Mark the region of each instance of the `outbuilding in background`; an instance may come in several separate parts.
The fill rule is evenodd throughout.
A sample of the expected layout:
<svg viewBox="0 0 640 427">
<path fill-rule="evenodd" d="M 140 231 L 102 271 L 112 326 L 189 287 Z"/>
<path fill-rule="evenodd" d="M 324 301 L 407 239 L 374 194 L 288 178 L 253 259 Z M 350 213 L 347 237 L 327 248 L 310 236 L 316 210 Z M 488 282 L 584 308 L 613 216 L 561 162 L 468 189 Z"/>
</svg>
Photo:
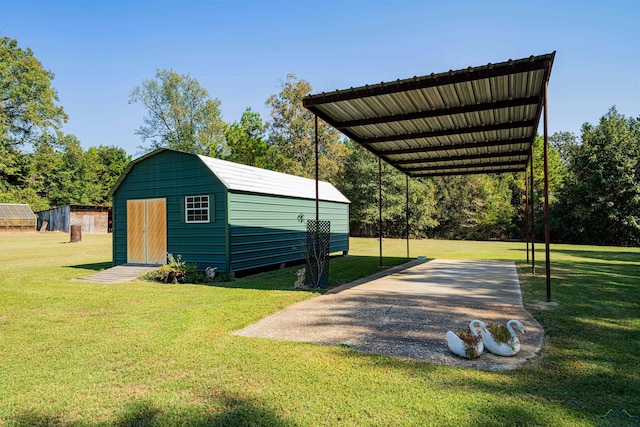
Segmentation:
<svg viewBox="0 0 640 427">
<path fill-rule="evenodd" d="M 66 206 L 55 207 L 42 211 L 37 212 L 38 220 L 38 229 L 40 230 L 44 222 L 47 222 L 46 229 L 41 231 L 49 231 L 70 232 L 70 226 L 81 226 L 82 234 L 105 234 L 111 231 L 110 223 L 111 219 L 111 207 L 105 206 L 81 205 L 64 205 Z"/>
<path fill-rule="evenodd" d="M 0 232 L 36 232 L 36 216 L 27 204 L 12 204 L 0 203 Z"/>
<path fill-rule="evenodd" d="M 122 174 L 110 192 L 113 202 L 113 264 L 165 264 L 167 252 L 182 256 L 183 261 L 197 263 L 199 268 L 217 267 L 220 272 L 232 273 L 305 259 L 306 221 L 315 219 L 315 180 L 300 177 L 193 154 L 166 149 L 159 149 L 131 162 Z M 319 182 L 319 219 L 331 222 L 329 253 L 347 252 L 349 248 L 349 200 L 328 182 Z"/>
</svg>

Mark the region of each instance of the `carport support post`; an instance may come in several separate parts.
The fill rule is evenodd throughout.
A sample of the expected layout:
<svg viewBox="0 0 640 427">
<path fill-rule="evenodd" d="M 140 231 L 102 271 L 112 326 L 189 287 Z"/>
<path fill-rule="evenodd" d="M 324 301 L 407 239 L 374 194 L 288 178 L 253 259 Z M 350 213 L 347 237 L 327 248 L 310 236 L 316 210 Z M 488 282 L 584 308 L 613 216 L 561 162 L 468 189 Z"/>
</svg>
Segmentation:
<svg viewBox="0 0 640 427">
<path fill-rule="evenodd" d="M 318 156 L 318 116 L 314 113 L 315 125 L 315 198 L 316 196 L 315 202 L 316 226 L 320 227 L 319 226 L 319 179 Z"/>
<path fill-rule="evenodd" d="M 535 203 L 534 180 L 533 143 L 529 153 L 530 161 L 530 171 L 531 169 L 530 178 L 531 206 L 531 256 L 532 268 L 531 273 L 535 275 L 535 215 L 534 213 Z"/>
<path fill-rule="evenodd" d="M 382 193 L 381 170 L 381 159 L 382 158 L 378 157 L 378 178 L 379 202 L 378 204 L 379 212 L 379 264 L 380 268 L 382 268 L 382 209 Z"/>
<path fill-rule="evenodd" d="M 407 256 L 405 257 L 410 258 L 409 241 L 409 188 L 409 179 L 408 175 L 405 175 L 406 181 L 406 236 Z"/>
<path fill-rule="evenodd" d="M 545 227 L 545 242 L 546 264 L 546 301 L 551 303 L 550 271 L 550 230 L 549 207 L 549 193 L 548 170 L 548 79 L 546 79 L 544 87 L 544 205 Z"/>
<path fill-rule="evenodd" d="M 524 235 L 526 243 L 526 262 L 529 263 L 529 189 L 528 172 L 528 168 L 525 168 L 524 180 L 525 182 L 525 224 Z"/>
</svg>

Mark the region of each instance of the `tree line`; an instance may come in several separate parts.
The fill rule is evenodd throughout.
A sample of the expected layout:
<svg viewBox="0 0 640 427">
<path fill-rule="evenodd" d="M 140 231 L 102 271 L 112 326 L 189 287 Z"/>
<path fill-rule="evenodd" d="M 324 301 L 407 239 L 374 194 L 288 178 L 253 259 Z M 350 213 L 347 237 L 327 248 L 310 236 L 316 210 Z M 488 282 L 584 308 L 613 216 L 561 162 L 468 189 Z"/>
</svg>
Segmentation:
<svg viewBox="0 0 640 427">
<path fill-rule="evenodd" d="M 20 48 L 16 40 L 2 37 L 0 56 L 1 101 L 0 108 L 0 202 L 29 203 L 35 211 L 60 204 L 109 204 L 107 193 L 131 159 L 122 148 L 101 146 L 84 150 L 75 136 L 60 131 L 67 118 L 51 83 L 55 75 L 43 67 L 30 50 Z M 248 107 L 239 120 L 227 123 L 222 118 L 221 101 L 208 93 L 194 77 L 160 68 L 153 77 L 132 88 L 128 103 L 142 103 L 146 114 L 140 127 L 134 132 L 141 138 L 140 153 L 164 147 L 215 157 L 249 165 L 312 178 L 315 174 L 314 116 L 302 106 L 302 98 L 313 91 L 310 83 L 290 74 L 279 84 L 279 91 L 264 102 L 271 112 L 266 119 Z M 550 137 L 549 164 L 552 240 L 567 242 L 627 245 L 640 245 L 640 118 L 625 117 L 613 107 L 595 124 L 584 123 L 580 137 L 563 131 Z M 407 180 L 409 187 L 409 210 L 410 236 L 416 238 L 481 239 L 522 239 L 524 235 L 525 211 L 525 178 L 523 173 L 489 174 L 409 179 L 389 165 L 383 163 L 382 175 L 383 235 L 387 237 L 405 237 Z M 331 182 L 351 200 L 350 221 L 351 235 L 378 236 L 378 158 L 319 120 L 319 174 L 321 179 Z M 543 237 L 543 142 L 539 136 L 534 143 L 534 186 L 531 196 L 536 214 L 536 238 Z"/>
</svg>

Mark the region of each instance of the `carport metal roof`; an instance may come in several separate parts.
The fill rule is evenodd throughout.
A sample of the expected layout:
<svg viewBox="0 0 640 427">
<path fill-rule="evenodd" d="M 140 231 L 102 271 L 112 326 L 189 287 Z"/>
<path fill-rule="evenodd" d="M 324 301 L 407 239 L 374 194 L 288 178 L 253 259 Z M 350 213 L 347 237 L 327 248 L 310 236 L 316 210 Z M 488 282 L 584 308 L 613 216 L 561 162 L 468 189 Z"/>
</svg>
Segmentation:
<svg viewBox="0 0 640 427">
<path fill-rule="evenodd" d="M 537 132 L 545 97 L 545 85 L 549 79 L 555 52 L 549 54 L 435 74 L 325 93 L 309 95 L 303 99 L 303 105 L 335 128 L 408 176 L 415 177 L 525 171 L 530 150 Z"/>
<path fill-rule="evenodd" d="M 547 95 L 549 79 L 556 51 L 549 54 L 418 77 L 324 93 L 309 95 L 303 98 L 303 105 L 316 115 L 316 194 L 318 178 L 318 148 L 317 117 L 321 118 L 347 136 L 402 172 L 407 176 L 407 205 L 406 214 L 407 256 L 409 256 L 408 177 L 413 177 L 514 172 L 526 171 L 529 163 L 533 169 L 532 148 L 541 116 L 544 108 L 544 205 L 547 301 L 550 301 L 550 246 L 548 162 Z M 527 212 L 525 238 L 527 242 L 527 262 L 529 257 L 529 236 L 533 236 L 533 204 L 526 200 Z M 382 214 L 381 169 L 378 161 L 380 262 L 382 267 Z M 535 272 L 534 241 L 532 237 L 532 272 Z M 319 204 L 316 196 L 316 221 L 319 220 Z M 533 192 L 533 170 L 530 179 Z M 532 221 L 528 216 L 530 206 Z"/>
</svg>

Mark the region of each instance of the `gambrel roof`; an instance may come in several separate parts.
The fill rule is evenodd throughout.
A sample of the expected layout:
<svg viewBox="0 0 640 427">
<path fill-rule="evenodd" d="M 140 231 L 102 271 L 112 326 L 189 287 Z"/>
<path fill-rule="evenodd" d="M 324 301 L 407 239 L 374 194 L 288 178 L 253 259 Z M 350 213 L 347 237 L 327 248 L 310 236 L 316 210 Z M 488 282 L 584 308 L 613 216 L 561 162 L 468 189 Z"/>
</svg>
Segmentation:
<svg viewBox="0 0 640 427">
<path fill-rule="evenodd" d="M 132 161 L 123 172 L 109 194 L 111 197 L 134 165 L 139 162 L 163 151 L 174 151 L 199 158 L 202 162 L 223 184 L 230 191 L 242 192 L 309 199 L 315 200 L 316 196 L 315 188 L 316 180 L 240 164 L 219 159 L 161 148 Z M 329 182 L 319 181 L 319 200 L 346 203 L 351 203 L 344 195 Z"/>
</svg>

